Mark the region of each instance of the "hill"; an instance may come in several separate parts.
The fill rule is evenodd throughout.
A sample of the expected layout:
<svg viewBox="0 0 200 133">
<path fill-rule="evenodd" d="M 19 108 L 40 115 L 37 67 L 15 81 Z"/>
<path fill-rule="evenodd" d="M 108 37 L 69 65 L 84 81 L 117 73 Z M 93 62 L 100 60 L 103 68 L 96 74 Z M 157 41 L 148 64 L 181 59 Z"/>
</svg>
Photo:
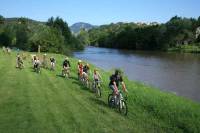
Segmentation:
<svg viewBox="0 0 200 133">
<path fill-rule="evenodd" d="M 81 22 L 77 22 L 79 23 L 76 23 L 71 26 L 70 27 L 70 28 L 73 33 L 77 33 L 81 30 L 79 29 L 85 28 L 83 29 L 89 30 L 93 28 L 98 27 L 93 25 L 92 25 L 88 23 Z"/>
<path fill-rule="evenodd" d="M 1 17 L 0 28 L 0 46 L 12 47 L 16 47 L 23 50 L 30 51 L 37 51 L 38 49 L 39 44 L 40 46 L 40 50 L 43 52 L 49 52 L 58 53 L 69 54 L 74 50 L 81 50 L 83 49 L 85 44 L 83 44 L 81 40 L 79 40 L 76 36 L 72 35 L 67 23 L 63 19 L 58 17 L 54 18 L 53 17 L 49 18 L 47 22 L 41 22 L 26 18 L 20 17 L 22 18 L 9 18 L 3 19 L 5 18 Z"/>
<path fill-rule="evenodd" d="M 87 88 L 82 85 L 77 79 L 76 70 L 77 59 L 73 58 L 69 58 L 72 66 L 70 79 L 65 79 L 60 76 L 62 62 L 65 56 L 57 54 L 47 54 L 48 57 L 53 56 L 56 58 L 56 71 L 53 72 L 48 70 L 42 69 L 42 73 L 40 74 L 33 72 L 30 60 L 30 53 L 26 52 L 27 59 L 24 62 L 25 68 L 21 70 L 15 69 L 16 53 L 14 52 L 9 55 L 3 53 L 0 48 L 0 82 L 0 132 L 3 133 L 15 132 L 16 133 L 29 133 L 33 132 L 42 133 L 46 132 L 51 133 L 59 132 L 63 133 L 70 132 L 81 132 L 85 133 L 92 132 L 105 132 L 113 133 L 122 132 L 131 133 L 135 132 L 139 133 L 168 132 L 200 132 L 200 104 L 181 97 L 178 97 L 169 93 L 165 93 L 151 87 L 125 79 L 129 93 L 128 102 L 129 111 L 127 117 L 120 115 L 116 110 L 108 108 L 107 103 L 107 97 L 110 92 L 107 85 L 108 85 L 109 72 L 100 71 L 103 78 L 103 82 L 102 86 L 103 90 L 103 98 L 96 98 L 92 92 Z M 92 71 L 94 66 L 91 66 Z"/>
<path fill-rule="evenodd" d="M 22 19 L 18 17 L 14 17 L 16 18 L 5 18 L 5 23 L 15 23 L 19 21 L 19 19 Z M 28 23 L 39 24 L 44 24 L 47 22 L 43 22 L 37 21 L 32 19 L 26 18 L 26 21 L 30 22 Z"/>
</svg>

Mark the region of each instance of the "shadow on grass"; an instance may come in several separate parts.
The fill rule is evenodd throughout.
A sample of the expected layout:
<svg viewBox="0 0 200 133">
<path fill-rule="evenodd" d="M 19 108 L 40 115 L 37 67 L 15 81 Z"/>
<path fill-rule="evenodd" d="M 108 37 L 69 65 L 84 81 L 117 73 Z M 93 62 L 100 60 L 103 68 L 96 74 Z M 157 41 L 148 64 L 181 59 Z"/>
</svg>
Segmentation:
<svg viewBox="0 0 200 133">
<path fill-rule="evenodd" d="M 56 77 L 59 77 L 64 78 L 64 76 L 60 74 L 57 74 Z"/>
<path fill-rule="evenodd" d="M 107 108 L 108 108 L 108 104 L 104 101 L 102 99 L 91 97 L 89 97 L 89 100 L 96 104 L 101 105 L 99 106 L 103 106 Z"/>
<path fill-rule="evenodd" d="M 80 86 L 82 90 L 84 90 L 88 91 L 90 89 L 88 88 L 81 83 L 81 82 L 76 80 L 76 81 L 71 82 L 74 84 L 76 84 Z"/>
</svg>

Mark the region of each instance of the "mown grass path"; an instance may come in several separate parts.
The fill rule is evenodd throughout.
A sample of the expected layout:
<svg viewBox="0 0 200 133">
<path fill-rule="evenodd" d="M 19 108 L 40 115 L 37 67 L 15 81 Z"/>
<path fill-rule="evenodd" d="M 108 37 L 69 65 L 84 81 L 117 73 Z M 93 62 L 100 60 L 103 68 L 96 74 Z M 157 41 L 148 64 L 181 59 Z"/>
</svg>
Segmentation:
<svg viewBox="0 0 200 133">
<path fill-rule="evenodd" d="M 20 70 L 15 68 L 16 53 L 9 55 L 0 52 L 0 133 L 48 133 L 64 133 L 73 132 L 81 133 L 96 132 L 104 133 L 102 132 L 115 133 L 120 132 L 125 133 L 142 132 L 200 132 L 200 105 L 189 100 L 172 95 L 168 93 L 164 93 L 146 86 L 139 83 L 135 83 L 130 81 L 126 81 L 129 92 L 128 102 L 129 112 L 127 117 L 121 115 L 115 110 L 108 108 L 107 103 L 107 97 L 109 90 L 107 86 L 109 77 L 108 72 L 102 72 L 103 78 L 103 98 L 96 98 L 94 94 L 88 89 L 82 86 L 76 78 L 76 59 L 70 58 L 72 65 L 72 77 L 69 79 L 65 79 L 60 76 L 61 70 L 61 66 L 64 56 L 60 55 L 55 55 L 57 62 L 57 67 L 55 72 L 43 69 L 41 75 L 33 72 L 29 57 L 25 62 L 25 69 Z"/>
</svg>

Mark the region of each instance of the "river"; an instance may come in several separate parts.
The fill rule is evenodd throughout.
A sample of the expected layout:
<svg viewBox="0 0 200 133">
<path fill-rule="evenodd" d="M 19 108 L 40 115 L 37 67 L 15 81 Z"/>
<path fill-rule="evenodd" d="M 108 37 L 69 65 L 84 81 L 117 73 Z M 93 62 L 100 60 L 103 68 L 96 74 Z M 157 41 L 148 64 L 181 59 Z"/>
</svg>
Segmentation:
<svg viewBox="0 0 200 133">
<path fill-rule="evenodd" d="M 80 52 L 74 52 L 74 56 L 80 59 L 85 60 L 93 64 L 106 70 L 109 70 L 115 68 L 122 68 L 130 80 L 134 80 L 142 82 L 146 84 L 154 86 L 164 91 L 169 91 L 178 95 L 186 97 L 196 101 L 200 102 L 200 54 L 180 53 L 153 52 L 141 51 L 120 50 L 114 49 L 103 48 L 91 47 L 87 47 L 84 51 Z"/>
</svg>

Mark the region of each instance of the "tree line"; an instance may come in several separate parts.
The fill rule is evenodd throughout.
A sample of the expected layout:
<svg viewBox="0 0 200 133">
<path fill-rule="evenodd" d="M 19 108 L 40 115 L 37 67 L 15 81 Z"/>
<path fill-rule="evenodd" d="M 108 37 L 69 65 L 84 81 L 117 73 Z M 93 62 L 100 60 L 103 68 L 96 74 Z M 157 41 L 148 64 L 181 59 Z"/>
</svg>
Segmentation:
<svg viewBox="0 0 200 133">
<path fill-rule="evenodd" d="M 8 21 L 7 19 L 0 15 L 0 46 L 2 46 L 14 48 L 18 48 L 23 50 L 32 51 L 37 51 L 39 44 L 42 52 L 52 52 L 56 53 L 69 54 L 71 51 L 76 50 L 80 50 L 84 48 L 84 44 L 83 41 L 72 34 L 69 28 L 67 23 L 61 18 L 57 17 L 55 18 L 53 17 L 49 18 L 47 22 L 40 22 L 36 21 L 26 18 L 20 17 L 22 18 L 16 18 L 11 21 Z"/>
<path fill-rule="evenodd" d="M 200 17 L 197 18 L 199 19 L 191 18 L 184 18 L 176 16 L 174 16 L 167 22 L 162 24 L 154 23 L 149 24 L 141 23 L 124 23 L 120 22 L 115 24 L 112 23 L 108 25 L 103 25 L 99 27 L 92 29 L 88 31 L 90 45 L 95 46 L 113 48 L 123 49 L 146 50 L 165 50 L 172 47 L 178 47 L 182 45 L 189 44 L 196 45 L 200 46 L 200 36 L 197 30 L 200 30 Z"/>
</svg>

